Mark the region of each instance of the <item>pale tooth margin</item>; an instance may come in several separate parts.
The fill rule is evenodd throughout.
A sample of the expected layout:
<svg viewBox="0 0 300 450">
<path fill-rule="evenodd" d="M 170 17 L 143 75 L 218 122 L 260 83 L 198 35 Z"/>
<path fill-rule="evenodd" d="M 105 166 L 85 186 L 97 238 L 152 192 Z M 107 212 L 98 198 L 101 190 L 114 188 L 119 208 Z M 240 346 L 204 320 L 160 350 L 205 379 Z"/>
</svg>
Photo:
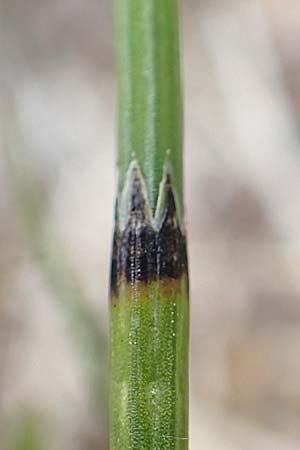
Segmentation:
<svg viewBox="0 0 300 450">
<path fill-rule="evenodd" d="M 168 178 L 172 182 L 173 178 L 173 172 L 169 157 L 169 151 L 167 154 L 163 169 L 162 180 L 160 183 L 158 197 L 154 215 L 153 214 L 149 201 L 146 185 L 138 162 L 134 155 L 128 168 L 125 182 L 123 190 L 119 195 L 118 207 L 119 229 L 121 232 L 125 229 L 130 212 L 130 206 L 133 182 L 134 178 L 138 173 L 139 180 L 141 184 L 142 194 L 145 201 L 145 209 L 146 221 L 158 232 L 166 215 L 166 197 L 168 186 Z M 185 234 L 185 228 L 183 219 L 183 215 L 178 198 L 178 195 L 172 183 L 171 186 L 171 188 L 174 198 L 176 209 L 176 219 L 183 235 Z"/>
<path fill-rule="evenodd" d="M 148 198 L 146 187 L 139 165 L 135 157 L 134 157 L 129 166 L 127 173 L 123 190 L 119 197 L 120 201 L 118 202 L 119 214 L 119 228 L 121 232 L 125 229 L 128 219 L 130 213 L 130 209 L 131 197 L 132 193 L 133 181 L 136 175 L 138 175 L 140 183 L 141 183 L 142 195 L 145 201 L 145 210 L 146 220 L 149 224 L 153 225 L 153 217 L 150 205 Z"/>
<path fill-rule="evenodd" d="M 183 212 L 182 214 L 177 192 L 174 187 L 173 182 L 174 177 L 172 168 L 169 157 L 169 151 L 164 164 L 162 180 L 160 183 L 159 193 L 154 217 L 154 228 L 159 230 L 164 219 L 166 214 L 166 198 L 167 190 L 169 189 L 168 184 L 168 180 L 171 181 L 170 186 L 174 198 L 176 210 L 176 219 L 182 234 L 185 234 L 185 229 L 183 221 Z"/>
</svg>

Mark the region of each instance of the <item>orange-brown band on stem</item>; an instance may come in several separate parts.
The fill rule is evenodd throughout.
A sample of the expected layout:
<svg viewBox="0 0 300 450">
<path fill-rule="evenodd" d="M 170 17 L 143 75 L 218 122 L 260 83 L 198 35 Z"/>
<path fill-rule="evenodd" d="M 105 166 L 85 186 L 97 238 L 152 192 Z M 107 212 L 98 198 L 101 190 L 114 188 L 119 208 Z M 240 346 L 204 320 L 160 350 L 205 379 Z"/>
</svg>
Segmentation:
<svg viewBox="0 0 300 450">
<path fill-rule="evenodd" d="M 135 284 L 129 284 L 124 276 L 120 281 L 120 287 L 118 291 L 111 291 L 111 306 L 116 307 L 120 300 L 120 298 L 131 299 L 135 298 L 151 300 L 155 292 L 159 292 L 159 296 L 164 299 L 164 301 L 172 300 L 174 298 L 174 294 L 179 293 L 184 293 L 187 297 L 188 293 L 188 278 L 187 273 L 183 273 L 179 279 L 169 278 L 165 278 L 147 283 L 138 280 Z"/>
</svg>

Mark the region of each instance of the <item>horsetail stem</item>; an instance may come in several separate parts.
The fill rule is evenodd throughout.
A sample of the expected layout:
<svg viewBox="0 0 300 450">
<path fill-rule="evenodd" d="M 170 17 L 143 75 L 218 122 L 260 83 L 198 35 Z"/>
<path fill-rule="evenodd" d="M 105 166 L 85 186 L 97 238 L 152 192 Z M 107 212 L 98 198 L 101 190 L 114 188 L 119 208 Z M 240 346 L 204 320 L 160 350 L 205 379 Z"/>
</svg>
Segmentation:
<svg viewBox="0 0 300 450">
<path fill-rule="evenodd" d="M 186 450 L 188 446 L 188 357 L 189 323 L 188 279 L 185 233 L 183 215 L 182 148 L 182 119 L 179 48 L 178 4 L 176 0 L 115 0 L 117 78 L 118 82 L 118 181 L 111 275 L 111 312 L 110 316 L 111 356 L 111 373 L 110 450 Z"/>
</svg>

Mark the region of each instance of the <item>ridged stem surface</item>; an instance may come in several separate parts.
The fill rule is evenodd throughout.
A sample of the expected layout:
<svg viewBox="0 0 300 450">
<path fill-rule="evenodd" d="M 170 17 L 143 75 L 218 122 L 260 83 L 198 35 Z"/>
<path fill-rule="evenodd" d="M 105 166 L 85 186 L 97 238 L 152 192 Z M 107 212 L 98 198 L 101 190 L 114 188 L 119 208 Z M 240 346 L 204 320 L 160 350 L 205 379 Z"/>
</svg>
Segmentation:
<svg viewBox="0 0 300 450">
<path fill-rule="evenodd" d="M 110 450 L 188 450 L 188 368 L 189 320 L 188 275 L 185 232 L 183 214 L 182 139 L 182 115 L 180 78 L 178 0 L 115 0 L 116 48 L 118 92 L 118 147 L 117 156 L 118 182 L 111 276 L 110 350 L 111 360 L 110 421 Z"/>
<path fill-rule="evenodd" d="M 169 149 L 174 175 L 174 181 L 181 206 L 182 200 L 182 109 L 179 40 L 179 8 L 177 0 L 115 0 L 115 28 L 118 98 L 118 151 L 119 189 L 123 188 L 128 168 L 134 152 L 139 163 L 147 188 L 148 196 L 151 207 L 155 209 L 166 153 Z"/>
</svg>

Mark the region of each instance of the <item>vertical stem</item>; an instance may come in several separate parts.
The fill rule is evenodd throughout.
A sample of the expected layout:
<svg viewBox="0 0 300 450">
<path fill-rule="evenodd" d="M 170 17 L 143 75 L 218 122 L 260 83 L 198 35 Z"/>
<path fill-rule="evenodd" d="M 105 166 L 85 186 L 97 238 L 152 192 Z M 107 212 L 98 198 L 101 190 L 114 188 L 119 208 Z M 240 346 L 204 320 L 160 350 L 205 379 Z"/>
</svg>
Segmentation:
<svg viewBox="0 0 300 450">
<path fill-rule="evenodd" d="M 188 276 L 183 210 L 182 141 L 182 116 L 180 74 L 178 8 L 177 0 L 115 0 L 117 77 L 118 81 L 118 187 L 111 276 L 111 310 L 110 321 L 111 351 L 111 381 L 110 450 L 188 450 L 188 359 L 189 325 Z"/>
<path fill-rule="evenodd" d="M 170 158 L 173 166 L 174 180 L 181 204 L 182 202 L 182 108 L 180 75 L 178 5 L 177 0 L 115 0 L 116 44 L 117 75 L 118 85 L 118 151 L 119 189 L 124 185 L 128 167 L 132 158 L 132 153 L 135 153 L 144 177 L 151 207 L 155 209 L 158 193 L 158 187 L 162 177 L 163 167 L 167 150 L 170 150 Z"/>
</svg>

